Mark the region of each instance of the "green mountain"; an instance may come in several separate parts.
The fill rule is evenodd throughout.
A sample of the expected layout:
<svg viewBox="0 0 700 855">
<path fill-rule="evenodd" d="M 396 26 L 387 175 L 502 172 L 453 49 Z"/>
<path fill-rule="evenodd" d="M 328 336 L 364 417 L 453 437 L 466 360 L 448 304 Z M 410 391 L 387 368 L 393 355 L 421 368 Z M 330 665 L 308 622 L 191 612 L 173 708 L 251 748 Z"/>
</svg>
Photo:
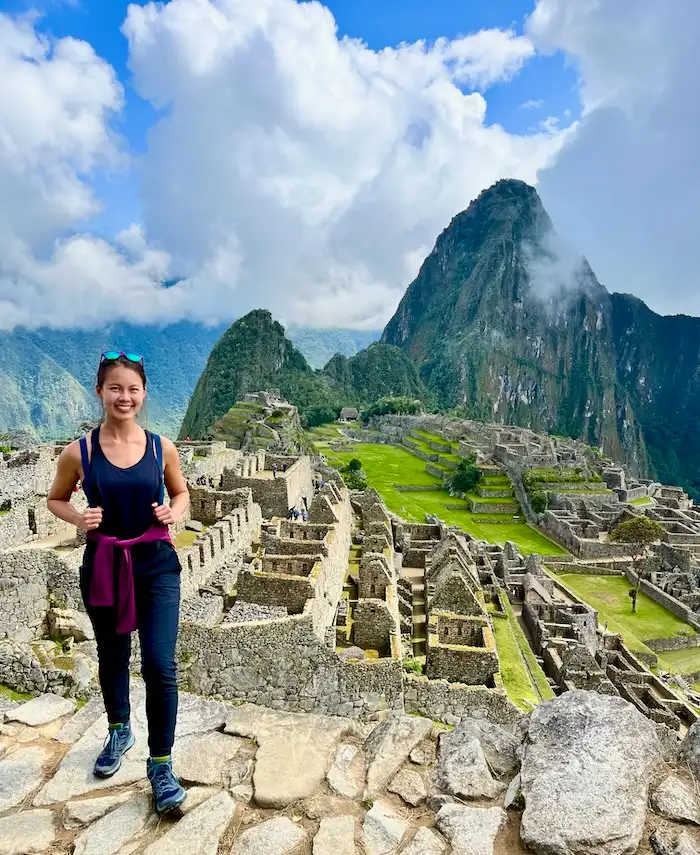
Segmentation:
<svg viewBox="0 0 700 855">
<path fill-rule="evenodd" d="M 700 414 L 700 319 L 658 316 L 635 298 L 606 292 L 584 259 L 572 259 L 563 248 L 535 190 L 522 182 L 506 179 L 487 189 L 443 231 L 384 332 L 381 341 L 401 348 L 419 367 L 421 377 L 443 407 L 458 407 L 471 417 L 521 425 L 579 438 L 630 464 L 639 473 L 649 473 L 697 493 L 700 486 L 700 450 L 693 429 Z"/>
<path fill-rule="evenodd" d="M 362 406 L 387 395 L 420 397 L 425 391 L 414 364 L 398 349 L 385 344 L 375 343 L 355 357 L 334 356 L 322 371 L 314 371 L 303 356 L 286 336 L 284 328 L 265 310 L 255 310 L 234 323 L 221 337 L 214 347 L 193 394 L 180 431 L 180 437 L 201 438 L 211 434 L 213 425 L 229 411 L 245 392 L 260 390 L 277 390 L 307 418 L 319 411 L 337 411 L 345 405 Z"/>
<path fill-rule="evenodd" d="M 321 369 L 335 354 L 339 353 L 348 357 L 353 356 L 380 338 L 382 330 L 357 330 L 337 328 L 319 329 L 304 327 L 289 327 L 286 331 L 287 336 L 293 344 L 304 356 L 311 367 L 315 369 Z"/>
<path fill-rule="evenodd" d="M 196 383 L 216 342 L 227 329 L 227 325 L 210 327 L 184 321 L 163 326 L 149 325 L 115 324 L 94 330 L 16 329 L 12 332 L 0 332 L 0 432 L 24 430 L 41 439 L 58 439 L 73 436 L 81 421 L 96 417 L 99 412 L 94 393 L 94 381 L 100 352 L 110 349 L 132 351 L 143 354 L 149 382 L 146 416 L 149 427 L 171 436 L 176 436 Z M 380 333 L 345 330 L 317 330 L 310 328 L 296 328 L 290 336 L 316 368 L 337 352 L 352 355 L 361 347 L 378 337 Z"/>
</svg>

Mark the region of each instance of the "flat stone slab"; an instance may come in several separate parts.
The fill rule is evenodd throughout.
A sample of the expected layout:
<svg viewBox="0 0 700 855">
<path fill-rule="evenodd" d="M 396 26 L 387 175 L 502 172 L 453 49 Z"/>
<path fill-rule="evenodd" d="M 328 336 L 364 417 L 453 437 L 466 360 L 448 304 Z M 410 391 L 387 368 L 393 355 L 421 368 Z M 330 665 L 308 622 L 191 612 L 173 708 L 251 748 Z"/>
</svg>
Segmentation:
<svg viewBox="0 0 700 855">
<path fill-rule="evenodd" d="M 75 700 L 64 698 L 54 694 L 45 694 L 17 707 L 6 714 L 6 720 L 15 721 L 31 726 L 42 726 L 71 713 L 77 708 Z"/>
<path fill-rule="evenodd" d="M 440 836 L 430 829 L 424 827 L 419 829 L 410 844 L 405 848 L 401 850 L 401 855 L 442 855 L 446 852 L 447 846 L 443 839 Z"/>
<path fill-rule="evenodd" d="M 379 724 L 365 741 L 364 749 L 367 757 L 367 780 L 366 795 L 372 797 L 380 794 L 406 760 L 411 752 L 432 730 L 432 721 L 401 713 L 390 713 L 387 719 Z"/>
<path fill-rule="evenodd" d="M 62 818 L 64 829 L 75 829 L 94 822 L 121 805 L 133 797 L 133 791 L 126 791 L 107 796 L 70 802 L 64 807 Z"/>
<path fill-rule="evenodd" d="M 352 721 L 343 718 L 280 712 L 246 704 L 231 710 L 225 729 L 227 733 L 256 739 L 258 746 L 253 781 L 255 802 L 262 807 L 283 809 L 292 803 L 312 795 L 322 783 L 330 764 L 333 752 L 341 738 L 352 729 Z"/>
<path fill-rule="evenodd" d="M 241 739 L 215 731 L 207 734 L 195 734 L 185 737 L 177 743 L 173 761 L 174 773 L 185 782 L 209 785 L 221 784 L 223 780 L 223 772 L 225 765 L 237 755 L 244 743 Z"/>
<path fill-rule="evenodd" d="M 489 808 L 465 807 L 454 803 L 441 808 L 437 816 L 437 824 L 440 831 L 445 835 L 452 845 L 452 855 L 493 855 L 496 836 L 507 820 L 506 812 L 497 807 Z"/>
<path fill-rule="evenodd" d="M 693 784 L 675 775 L 669 775 L 661 783 L 652 794 L 651 803 L 654 810 L 672 821 L 693 823 L 700 825 L 700 805 Z"/>
<path fill-rule="evenodd" d="M 20 704 L 20 702 L 11 699 L 0 695 L 0 721 L 1 723 L 4 719 L 5 714 L 17 708 Z"/>
<path fill-rule="evenodd" d="M 27 746 L 4 756 L 0 763 L 0 812 L 19 805 L 31 793 L 40 786 L 44 778 L 44 768 L 50 758 L 50 753 L 43 748 L 36 746 Z"/>
<path fill-rule="evenodd" d="M 403 768 L 396 775 L 388 787 L 389 791 L 397 794 L 408 804 L 415 807 L 423 803 L 427 796 L 427 792 L 425 784 L 421 776 L 417 771 L 407 768 Z"/>
<path fill-rule="evenodd" d="M 0 818 L 0 855 L 37 855 L 48 852 L 56 837 L 56 831 L 53 820 L 52 812 L 48 810 L 32 810 L 18 813 Z"/>
<path fill-rule="evenodd" d="M 277 817 L 261 824 L 241 834 L 232 847 L 230 855 L 291 855 L 308 839 L 306 832 L 286 817 Z"/>
<path fill-rule="evenodd" d="M 128 842 L 146 828 L 147 824 L 155 824 L 156 820 L 150 793 L 140 793 L 90 826 L 85 832 L 76 838 L 73 855 L 115 855 Z"/>
<path fill-rule="evenodd" d="M 357 747 L 351 744 L 341 744 L 337 748 L 333 762 L 327 774 L 327 779 L 331 789 L 339 795 L 352 799 L 358 798 L 364 790 L 366 773 L 364 757 Z"/>
<path fill-rule="evenodd" d="M 65 723 L 54 739 L 63 744 L 73 744 L 87 731 L 89 727 L 104 715 L 104 703 L 101 696 L 94 696 Z"/>
<path fill-rule="evenodd" d="M 144 855 L 217 855 L 220 840 L 236 812 L 237 805 L 227 793 L 222 792 L 206 800 L 193 810 L 190 811 L 160 838 L 145 850 Z"/>
<path fill-rule="evenodd" d="M 313 846 L 313 855 L 356 855 L 357 851 L 355 844 L 355 820 L 353 816 L 342 816 L 322 818 L 319 829 L 314 839 Z"/>
<path fill-rule="evenodd" d="M 366 855 L 384 855 L 398 851 L 398 847 L 405 836 L 409 827 L 408 823 L 395 813 L 390 804 L 379 799 L 377 799 L 365 816 L 363 827 L 364 844 Z"/>
<path fill-rule="evenodd" d="M 37 795 L 34 801 L 34 806 L 44 806 L 62 802 L 100 790 L 110 789 L 139 781 L 145 777 L 145 763 L 148 756 L 146 723 L 141 721 L 139 711 L 132 709 L 131 725 L 136 741 L 134 747 L 124 755 L 120 770 L 112 778 L 103 779 L 96 777 L 93 773 L 94 762 L 102 749 L 107 736 L 108 724 L 106 714 L 97 720 L 70 749 L 52 778 Z"/>
</svg>

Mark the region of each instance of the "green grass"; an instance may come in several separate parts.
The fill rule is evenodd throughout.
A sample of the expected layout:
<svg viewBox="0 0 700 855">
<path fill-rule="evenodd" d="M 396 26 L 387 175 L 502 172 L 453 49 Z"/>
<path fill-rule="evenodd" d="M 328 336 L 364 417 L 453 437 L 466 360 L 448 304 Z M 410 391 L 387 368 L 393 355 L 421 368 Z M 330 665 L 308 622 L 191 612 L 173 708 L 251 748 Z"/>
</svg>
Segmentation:
<svg viewBox="0 0 700 855">
<path fill-rule="evenodd" d="M 631 587 L 626 577 L 604 576 L 594 576 L 564 573 L 555 575 L 571 590 L 599 612 L 599 623 L 603 624 L 607 622 L 609 630 L 620 634 L 628 647 L 634 652 L 654 653 L 644 644 L 645 640 L 670 637 L 682 634 L 695 634 L 691 626 L 641 592 L 638 593 L 636 614 L 631 612 L 631 599 L 628 594 Z M 700 670 L 700 648 L 655 654 L 661 667 L 674 673 L 686 673 Z"/>
<path fill-rule="evenodd" d="M 527 662 L 530 677 L 535 683 L 538 695 L 544 700 L 553 699 L 554 693 L 545 674 L 538 662 L 521 626 L 504 591 L 499 589 L 499 601 L 503 610 L 507 616 L 521 653 Z"/>
<path fill-rule="evenodd" d="M 510 621 L 506 618 L 493 617 L 492 621 L 499 660 L 500 672 L 504 687 L 509 698 L 522 710 L 529 711 L 539 702 L 539 698 L 532 684 L 516 638 L 513 632 Z"/>
<path fill-rule="evenodd" d="M 651 499 L 647 496 L 648 497 L 642 497 L 631 501 L 629 504 L 634 505 L 645 505 L 651 503 Z"/>
<path fill-rule="evenodd" d="M 25 702 L 32 700 L 33 696 L 29 694 L 20 693 L 15 691 L 10 688 L 0 684 L 0 696 L 14 701 Z"/>
<path fill-rule="evenodd" d="M 523 555 L 537 552 L 546 555 L 567 555 L 566 551 L 523 522 L 502 520 L 513 520 L 511 515 L 493 515 L 494 523 L 483 522 L 489 515 L 484 512 L 473 513 L 469 511 L 467 503 L 450 496 L 441 486 L 441 481 L 425 471 L 425 462 L 401 447 L 379 444 L 363 443 L 349 451 L 336 452 L 325 448 L 324 453 L 331 465 L 342 466 L 354 457 L 360 458 L 370 486 L 376 488 L 388 508 L 409 521 L 424 522 L 426 513 L 435 514 L 447 524 L 457 526 L 477 538 L 502 545 L 509 539 L 517 544 Z M 402 492 L 396 489 L 395 485 L 435 486 L 435 490 L 416 492 Z M 448 509 L 446 505 L 462 507 Z"/>
</svg>

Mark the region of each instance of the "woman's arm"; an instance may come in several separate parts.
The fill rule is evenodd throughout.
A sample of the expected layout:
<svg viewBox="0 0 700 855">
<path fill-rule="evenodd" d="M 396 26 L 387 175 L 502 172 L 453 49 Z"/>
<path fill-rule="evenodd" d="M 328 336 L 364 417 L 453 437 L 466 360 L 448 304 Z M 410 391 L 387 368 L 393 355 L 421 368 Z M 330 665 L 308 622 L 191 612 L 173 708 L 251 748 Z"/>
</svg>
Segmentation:
<svg viewBox="0 0 700 855">
<path fill-rule="evenodd" d="M 163 457 L 164 461 L 164 478 L 170 501 L 169 505 L 154 505 L 154 516 L 161 524 L 170 525 L 178 522 L 182 517 L 189 506 L 190 500 L 188 488 L 181 470 L 179 454 L 173 442 L 162 436 Z"/>
<path fill-rule="evenodd" d="M 54 515 L 70 524 L 77 526 L 86 532 L 97 528 L 102 520 L 102 508 L 89 508 L 83 513 L 74 508 L 70 501 L 76 485 L 81 477 L 81 463 L 79 442 L 75 441 L 66 446 L 59 457 L 56 474 L 47 498 L 47 507 Z"/>
</svg>

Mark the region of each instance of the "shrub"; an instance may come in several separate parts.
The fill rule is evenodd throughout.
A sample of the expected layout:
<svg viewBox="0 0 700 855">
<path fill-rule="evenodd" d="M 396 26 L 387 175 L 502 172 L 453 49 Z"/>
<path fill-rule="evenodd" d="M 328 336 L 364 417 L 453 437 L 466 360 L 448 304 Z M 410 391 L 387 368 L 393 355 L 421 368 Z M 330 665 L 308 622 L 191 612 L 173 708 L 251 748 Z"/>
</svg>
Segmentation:
<svg viewBox="0 0 700 855">
<path fill-rule="evenodd" d="M 453 475 L 448 478 L 448 487 L 452 492 L 459 493 L 467 493 L 474 489 L 480 479 L 481 474 L 476 464 L 476 458 L 474 454 L 460 461 L 460 462 Z"/>
<path fill-rule="evenodd" d="M 419 675 L 423 675 L 423 665 L 419 659 L 415 657 L 407 657 L 403 659 L 403 668 L 406 673 Z"/>
<path fill-rule="evenodd" d="M 528 495 L 533 511 L 537 514 L 544 513 L 548 507 L 548 496 L 546 492 L 541 490 L 536 490 L 528 494 Z"/>
</svg>

